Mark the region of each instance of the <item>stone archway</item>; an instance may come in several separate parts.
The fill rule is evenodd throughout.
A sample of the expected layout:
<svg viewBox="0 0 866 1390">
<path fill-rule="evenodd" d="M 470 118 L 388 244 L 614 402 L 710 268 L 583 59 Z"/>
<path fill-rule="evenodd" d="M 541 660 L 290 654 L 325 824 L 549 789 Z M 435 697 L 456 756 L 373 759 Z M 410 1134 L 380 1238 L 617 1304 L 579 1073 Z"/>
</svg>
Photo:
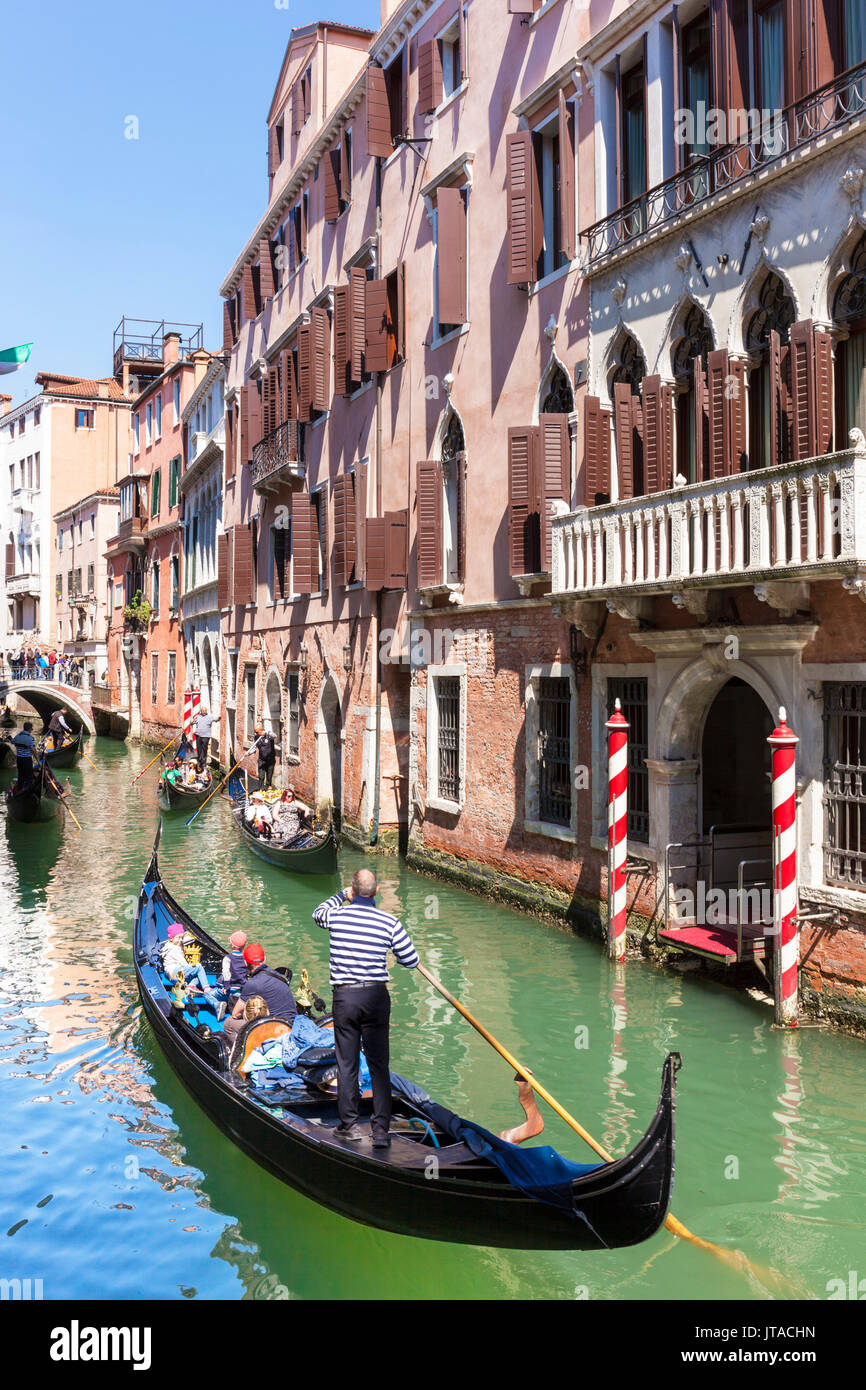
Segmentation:
<svg viewBox="0 0 866 1390">
<path fill-rule="evenodd" d="M 329 673 L 326 677 L 321 690 L 316 726 L 316 803 L 331 802 L 338 817 L 342 811 L 342 774 L 343 726 L 340 693 L 333 675 Z"/>
</svg>

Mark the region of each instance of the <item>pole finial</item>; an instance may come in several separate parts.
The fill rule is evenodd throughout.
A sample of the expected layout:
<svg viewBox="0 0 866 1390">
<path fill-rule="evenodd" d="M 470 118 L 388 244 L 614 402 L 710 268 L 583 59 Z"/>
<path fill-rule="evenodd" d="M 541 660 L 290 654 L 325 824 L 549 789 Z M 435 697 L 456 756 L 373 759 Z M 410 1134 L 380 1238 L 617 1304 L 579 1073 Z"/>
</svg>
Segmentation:
<svg viewBox="0 0 866 1390">
<path fill-rule="evenodd" d="M 620 698 L 617 697 L 615 700 L 615 711 L 621 711 L 621 703 Z"/>
<path fill-rule="evenodd" d="M 780 724 L 785 724 L 787 716 L 785 707 L 780 705 L 779 712 L 779 720 Z"/>
</svg>

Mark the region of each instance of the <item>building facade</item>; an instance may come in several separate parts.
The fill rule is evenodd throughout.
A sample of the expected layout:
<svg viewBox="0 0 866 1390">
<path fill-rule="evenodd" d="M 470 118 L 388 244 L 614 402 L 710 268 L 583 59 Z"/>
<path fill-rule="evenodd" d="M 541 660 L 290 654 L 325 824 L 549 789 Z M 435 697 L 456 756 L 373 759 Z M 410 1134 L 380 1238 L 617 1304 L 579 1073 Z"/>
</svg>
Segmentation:
<svg viewBox="0 0 866 1390">
<path fill-rule="evenodd" d="M 79 661 L 84 670 L 86 683 L 105 682 L 108 665 L 107 632 L 112 593 L 107 577 L 106 552 L 108 539 L 117 533 L 119 514 L 119 491 L 114 487 L 88 495 L 54 516 L 56 561 L 55 588 L 55 628 L 50 642 L 58 652 Z"/>
</svg>

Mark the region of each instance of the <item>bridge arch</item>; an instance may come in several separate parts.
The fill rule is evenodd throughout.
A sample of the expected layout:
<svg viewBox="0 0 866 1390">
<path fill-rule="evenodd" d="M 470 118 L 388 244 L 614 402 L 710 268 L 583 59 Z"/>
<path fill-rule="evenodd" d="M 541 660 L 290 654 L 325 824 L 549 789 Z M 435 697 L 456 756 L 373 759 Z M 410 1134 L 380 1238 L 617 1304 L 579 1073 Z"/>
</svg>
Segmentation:
<svg viewBox="0 0 866 1390">
<path fill-rule="evenodd" d="M 68 712 L 70 725 L 75 730 L 82 726 L 92 737 L 96 732 L 89 698 L 77 688 L 58 683 L 38 680 L 11 681 L 0 688 L 0 696 L 4 701 L 14 694 L 27 701 L 41 718 L 45 727 L 55 709 L 65 707 Z"/>
</svg>

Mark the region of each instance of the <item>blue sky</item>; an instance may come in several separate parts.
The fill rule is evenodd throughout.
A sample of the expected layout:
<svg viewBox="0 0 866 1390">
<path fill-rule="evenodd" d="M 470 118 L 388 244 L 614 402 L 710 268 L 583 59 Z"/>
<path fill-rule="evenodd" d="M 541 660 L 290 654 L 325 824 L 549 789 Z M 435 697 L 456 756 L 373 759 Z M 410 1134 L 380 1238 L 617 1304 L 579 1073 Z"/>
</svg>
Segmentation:
<svg viewBox="0 0 866 1390">
<path fill-rule="evenodd" d="M 205 347 L 218 347 L 223 336 L 219 285 L 267 203 L 265 121 L 290 31 L 319 18 L 376 27 L 379 14 L 378 0 L 329 0 L 323 14 L 311 0 L 288 0 L 288 9 L 266 0 L 152 0 L 145 8 L 95 0 L 34 2 L 4 6 L 2 72 L 4 123 L 0 169 L 0 349 L 34 340 L 29 366 L 0 380 L 17 404 L 35 394 L 34 373 L 43 370 L 97 377 L 111 374 L 112 332 L 122 315 L 205 323 Z M 125 139 L 127 117 L 138 117 L 139 139 Z"/>
</svg>

